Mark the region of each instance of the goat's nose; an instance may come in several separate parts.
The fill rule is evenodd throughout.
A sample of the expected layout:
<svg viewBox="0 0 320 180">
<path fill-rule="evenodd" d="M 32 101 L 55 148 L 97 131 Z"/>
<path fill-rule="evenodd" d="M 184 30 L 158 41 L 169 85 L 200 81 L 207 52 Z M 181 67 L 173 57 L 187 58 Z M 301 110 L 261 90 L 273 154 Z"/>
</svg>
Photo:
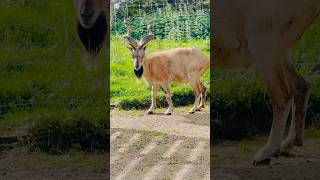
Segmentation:
<svg viewBox="0 0 320 180">
<path fill-rule="evenodd" d="M 81 12 L 81 16 L 84 18 L 91 18 L 93 15 L 93 10 L 90 8 L 86 8 Z"/>
</svg>

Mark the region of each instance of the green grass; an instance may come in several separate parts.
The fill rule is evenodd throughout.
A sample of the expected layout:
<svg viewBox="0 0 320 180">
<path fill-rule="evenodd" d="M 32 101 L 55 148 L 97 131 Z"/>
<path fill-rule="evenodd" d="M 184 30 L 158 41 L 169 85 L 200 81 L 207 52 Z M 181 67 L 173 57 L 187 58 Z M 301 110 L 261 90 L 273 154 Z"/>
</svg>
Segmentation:
<svg viewBox="0 0 320 180">
<path fill-rule="evenodd" d="M 305 134 L 304 132 L 305 137 L 312 138 L 320 138 L 320 130 L 312 129 L 309 129 L 305 130 Z"/>
<path fill-rule="evenodd" d="M 127 45 L 126 45 L 121 37 L 111 36 L 111 84 L 110 89 L 111 104 L 115 104 L 125 109 L 129 109 L 136 108 L 136 109 L 145 108 L 150 105 L 150 101 L 151 87 L 143 80 L 138 80 L 135 76 L 133 71 L 133 67 L 131 55 Z M 209 57 L 210 52 L 209 49 L 209 40 L 202 40 L 180 41 L 158 40 L 157 39 L 148 44 L 146 54 L 162 50 L 175 48 L 178 47 L 197 47 Z M 193 94 L 192 89 L 190 84 L 172 84 L 173 98 L 175 105 L 184 105 L 188 104 L 193 103 Z M 211 71 L 207 70 L 202 78 L 202 80 L 207 88 L 209 90 L 210 72 Z M 159 102 L 160 106 L 165 106 L 166 104 L 163 91 L 160 91 L 158 96 L 160 101 Z"/>
<path fill-rule="evenodd" d="M 107 75 L 104 50 L 99 57 L 99 66 L 97 70 L 88 71 L 83 63 L 84 49 L 81 45 L 76 33 L 76 22 L 75 13 L 72 1 L 58 0 L 51 0 L 47 1 L 25 1 L 24 5 L 21 1 L 0 2 L 0 118 L 0 128 L 2 133 L 8 133 L 21 129 L 29 133 L 29 142 L 35 142 L 32 148 L 42 147 L 48 151 L 58 151 L 59 148 L 67 150 L 69 148 L 90 149 L 73 142 L 81 140 L 90 141 L 88 138 L 93 138 L 92 141 L 102 141 L 104 137 L 93 133 L 88 137 L 83 134 L 74 134 L 78 132 L 95 131 L 99 132 L 107 129 L 108 125 L 106 109 L 106 81 Z M 49 138 L 53 138 L 52 131 L 57 132 L 56 137 L 70 135 L 71 141 L 65 141 L 66 139 L 55 139 L 54 144 L 47 143 Z M 79 139 L 72 142 L 71 137 Z M 50 123 L 56 123 L 55 127 Z M 53 146 L 57 150 L 52 150 Z"/>
</svg>

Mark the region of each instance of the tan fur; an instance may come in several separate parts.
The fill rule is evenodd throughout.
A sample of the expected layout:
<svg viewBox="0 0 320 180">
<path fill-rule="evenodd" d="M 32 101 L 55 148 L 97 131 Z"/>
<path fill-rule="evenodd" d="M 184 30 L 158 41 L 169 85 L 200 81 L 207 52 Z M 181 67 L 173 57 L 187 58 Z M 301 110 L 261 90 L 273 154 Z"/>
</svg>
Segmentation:
<svg viewBox="0 0 320 180">
<path fill-rule="evenodd" d="M 303 133 L 307 103 L 309 95 L 309 84 L 299 75 L 289 59 L 289 51 L 304 32 L 320 13 L 320 0 L 272 0 L 268 1 L 256 0 L 216 0 L 213 5 L 214 9 L 213 14 L 213 42 L 214 58 L 213 69 L 220 68 L 230 68 L 255 65 L 258 71 L 261 73 L 264 84 L 270 97 L 273 108 L 273 122 L 271 132 L 267 144 L 256 155 L 254 159 L 254 164 L 269 163 L 272 156 L 277 156 L 280 152 L 284 154 L 289 152 L 294 145 L 298 146 L 302 145 Z M 291 109 L 293 114 L 290 130 L 287 139 L 282 142 L 286 120 Z"/>
<path fill-rule="evenodd" d="M 165 82 L 175 82 L 179 83 L 190 82 L 190 77 L 195 77 L 198 79 L 202 76 L 204 72 L 209 66 L 209 61 L 207 57 L 201 52 L 195 48 L 176 48 L 178 49 L 173 49 L 165 51 L 157 52 L 145 57 L 143 61 L 144 75 L 145 78 L 150 85 L 160 85 Z"/>
<path fill-rule="evenodd" d="M 172 114 L 173 106 L 171 98 L 170 83 L 174 82 L 179 83 L 183 83 L 190 82 L 195 92 L 195 100 L 194 107 L 188 112 L 193 114 L 196 110 L 200 110 L 204 105 L 205 88 L 200 81 L 200 78 L 203 74 L 209 67 L 209 60 L 202 52 L 195 48 L 178 48 L 165 51 L 157 52 L 143 58 L 142 64 L 144 71 L 143 75 L 148 83 L 150 85 L 156 89 L 160 86 L 164 88 L 169 106 L 168 111 L 167 109 L 166 114 Z M 155 97 L 152 97 L 152 105 L 148 111 L 148 113 L 152 113 L 156 106 Z M 199 101 L 201 93 L 203 93 L 200 103 Z"/>
</svg>

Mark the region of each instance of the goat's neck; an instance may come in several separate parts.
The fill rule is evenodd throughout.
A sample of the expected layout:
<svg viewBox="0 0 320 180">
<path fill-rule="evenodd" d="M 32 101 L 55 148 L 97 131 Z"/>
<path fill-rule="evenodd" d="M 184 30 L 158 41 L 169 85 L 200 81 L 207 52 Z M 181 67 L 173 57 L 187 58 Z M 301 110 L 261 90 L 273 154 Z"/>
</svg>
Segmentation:
<svg viewBox="0 0 320 180">
<path fill-rule="evenodd" d="M 146 56 L 144 56 L 142 62 L 143 62 L 142 65 L 144 70 L 143 75 L 144 77 L 148 78 L 148 77 L 150 73 L 150 62 L 148 57 Z"/>
<path fill-rule="evenodd" d="M 144 56 L 142 60 L 143 64 L 142 62 L 142 65 L 145 66 L 149 63 L 148 60 L 149 60 L 147 56 Z"/>
</svg>

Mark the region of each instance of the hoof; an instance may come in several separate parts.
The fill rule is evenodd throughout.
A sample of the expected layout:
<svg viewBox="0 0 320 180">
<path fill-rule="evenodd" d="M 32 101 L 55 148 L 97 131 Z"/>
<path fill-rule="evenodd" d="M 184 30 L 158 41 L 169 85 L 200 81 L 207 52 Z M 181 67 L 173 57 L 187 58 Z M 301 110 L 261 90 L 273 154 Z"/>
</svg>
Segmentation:
<svg viewBox="0 0 320 180">
<path fill-rule="evenodd" d="M 168 108 L 165 112 L 164 114 L 167 115 L 171 115 L 173 111 L 173 109 L 172 108 Z"/>
<path fill-rule="evenodd" d="M 270 164 L 271 160 L 270 158 L 266 159 L 259 161 L 255 161 L 257 160 L 253 161 L 253 165 L 256 166 L 266 166 Z"/>
<path fill-rule="evenodd" d="M 189 111 L 189 114 L 194 114 L 196 112 L 194 111 Z"/>
<path fill-rule="evenodd" d="M 154 114 L 154 112 L 152 111 L 148 111 L 147 114 Z"/>
</svg>

